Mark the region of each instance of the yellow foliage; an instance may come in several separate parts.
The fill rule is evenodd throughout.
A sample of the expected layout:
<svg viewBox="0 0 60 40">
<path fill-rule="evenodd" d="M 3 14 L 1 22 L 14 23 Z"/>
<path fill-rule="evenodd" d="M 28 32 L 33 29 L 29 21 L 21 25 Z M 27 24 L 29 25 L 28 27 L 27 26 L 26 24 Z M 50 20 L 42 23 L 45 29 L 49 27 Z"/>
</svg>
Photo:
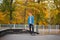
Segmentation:
<svg viewBox="0 0 60 40">
<path fill-rule="evenodd" d="M 32 2 L 32 0 L 28 0 L 28 3 L 26 5 L 25 2 L 27 0 L 16 0 L 16 1 L 13 5 L 15 4 L 16 5 L 15 10 L 13 13 L 13 17 L 12 24 L 17 24 L 24 23 L 24 18 L 25 16 L 25 22 L 27 23 L 28 18 L 29 14 L 28 16 L 29 11 L 32 11 L 35 16 L 36 14 L 34 13 L 40 13 L 41 11 L 45 14 L 44 18 L 47 19 L 50 17 L 54 17 L 53 16 L 58 14 L 59 11 L 60 13 L 60 11 L 56 10 L 53 10 L 49 12 L 48 10 L 50 9 L 46 8 L 47 6 L 46 5 L 48 4 L 42 3 L 38 3 L 40 4 Z M 4 12 L 1 12 L 0 10 L 0 21 L 2 21 L 4 23 L 9 24 L 10 22 L 10 20 L 6 18 L 7 16 L 8 11 L 7 13 L 6 11 L 5 14 L 3 14 Z M 43 25 L 47 25 L 46 21 L 40 21 L 39 24 L 41 25 L 45 24 Z M 26 11 L 26 15 L 24 16 L 24 15 Z M 26 8 L 26 9 L 25 10 L 25 8 Z M 15 15 L 14 16 L 14 14 L 15 14 Z M 6 23 L 6 21 L 7 21 L 7 22 Z"/>
<path fill-rule="evenodd" d="M 2 12 L 0 12 L 0 20 L 4 20 L 4 16 Z"/>
</svg>

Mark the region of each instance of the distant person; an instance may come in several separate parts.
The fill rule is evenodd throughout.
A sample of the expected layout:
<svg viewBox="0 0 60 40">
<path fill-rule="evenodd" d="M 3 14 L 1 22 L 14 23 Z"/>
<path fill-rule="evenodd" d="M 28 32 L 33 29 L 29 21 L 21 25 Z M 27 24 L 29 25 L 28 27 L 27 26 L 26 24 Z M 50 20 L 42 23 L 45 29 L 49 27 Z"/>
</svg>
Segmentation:
<svg viewBox="0 0 60 40">
<path fill-rule="evenodd" d="M 34 34 L 34 17 L 30 11 L 28 19 L 29 28 L 29 32 L 32 34 Z"/>
</svg>

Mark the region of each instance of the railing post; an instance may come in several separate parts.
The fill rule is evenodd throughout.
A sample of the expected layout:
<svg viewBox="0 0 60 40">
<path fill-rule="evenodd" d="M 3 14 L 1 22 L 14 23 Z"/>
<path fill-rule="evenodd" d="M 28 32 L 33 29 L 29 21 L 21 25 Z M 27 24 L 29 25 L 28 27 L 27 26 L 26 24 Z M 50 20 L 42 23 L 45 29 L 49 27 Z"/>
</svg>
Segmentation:
<svg viewBox="0 0 60 40">
<path fill-rule="evenodd" d="M 15 24 L 12 25 L 14 25 L 13 27 L 15 30 Z"/>
<path fill-rule="evenodd" d="M 56 32 L 59 31 L 59 25 L 56 25 Z"/>
<path fill-rule="evenodd" d="M 25 28 L 26 30 L 26 26 L 25 24 Z"/>
<path fill-rule="evenodd" d="M 48 25 L 49 32 L 51 32 L 51 25 Z"/>
<path fill-rule="evenodd" d="M 39 25 L 36 25 L 36 31 L 38 34 L 38 29 Z"/>
<path fill-rule="evenodd" d="M 44 24 L 43 26 L 43 32 L 44 30 Z"/>
</svg>

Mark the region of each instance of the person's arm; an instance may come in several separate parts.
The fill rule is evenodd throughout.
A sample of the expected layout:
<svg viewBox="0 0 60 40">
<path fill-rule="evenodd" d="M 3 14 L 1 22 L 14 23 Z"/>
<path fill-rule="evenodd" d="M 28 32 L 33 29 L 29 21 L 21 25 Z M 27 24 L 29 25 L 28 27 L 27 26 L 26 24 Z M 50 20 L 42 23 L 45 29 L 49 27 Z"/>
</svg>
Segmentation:
<svg viewBox="0 0 60 40">
<path fill-rule="evenodd" d="M 33 17 L 33 26 L 34 24 L 34 15 Z"/>
<path fill-rule="evenodd" d="M 34 15 L 33 17 L 33 23 L 34 21 Z"/>
<path fill-rule="evenodd" d="M 28 18 L 28 25 L 29 23 L 29 16 Z"/>
</svg>

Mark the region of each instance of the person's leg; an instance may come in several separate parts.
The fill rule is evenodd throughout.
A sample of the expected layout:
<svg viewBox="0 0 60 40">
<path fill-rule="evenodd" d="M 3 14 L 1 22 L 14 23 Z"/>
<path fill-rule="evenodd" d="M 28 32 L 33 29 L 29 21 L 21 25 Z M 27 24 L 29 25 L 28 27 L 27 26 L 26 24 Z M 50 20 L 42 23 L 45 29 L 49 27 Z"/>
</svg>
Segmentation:
<svg viewBox="0 0 60 40">
<path fill-rule="evenodd" d="M 31 34 L 31 24 L 29 24 L 29 31 Z"/>
<path fill-rule="evenodd" d="M 34 33 L 34 25 L 32 25 L 32 33 Z"/>
</svg>

